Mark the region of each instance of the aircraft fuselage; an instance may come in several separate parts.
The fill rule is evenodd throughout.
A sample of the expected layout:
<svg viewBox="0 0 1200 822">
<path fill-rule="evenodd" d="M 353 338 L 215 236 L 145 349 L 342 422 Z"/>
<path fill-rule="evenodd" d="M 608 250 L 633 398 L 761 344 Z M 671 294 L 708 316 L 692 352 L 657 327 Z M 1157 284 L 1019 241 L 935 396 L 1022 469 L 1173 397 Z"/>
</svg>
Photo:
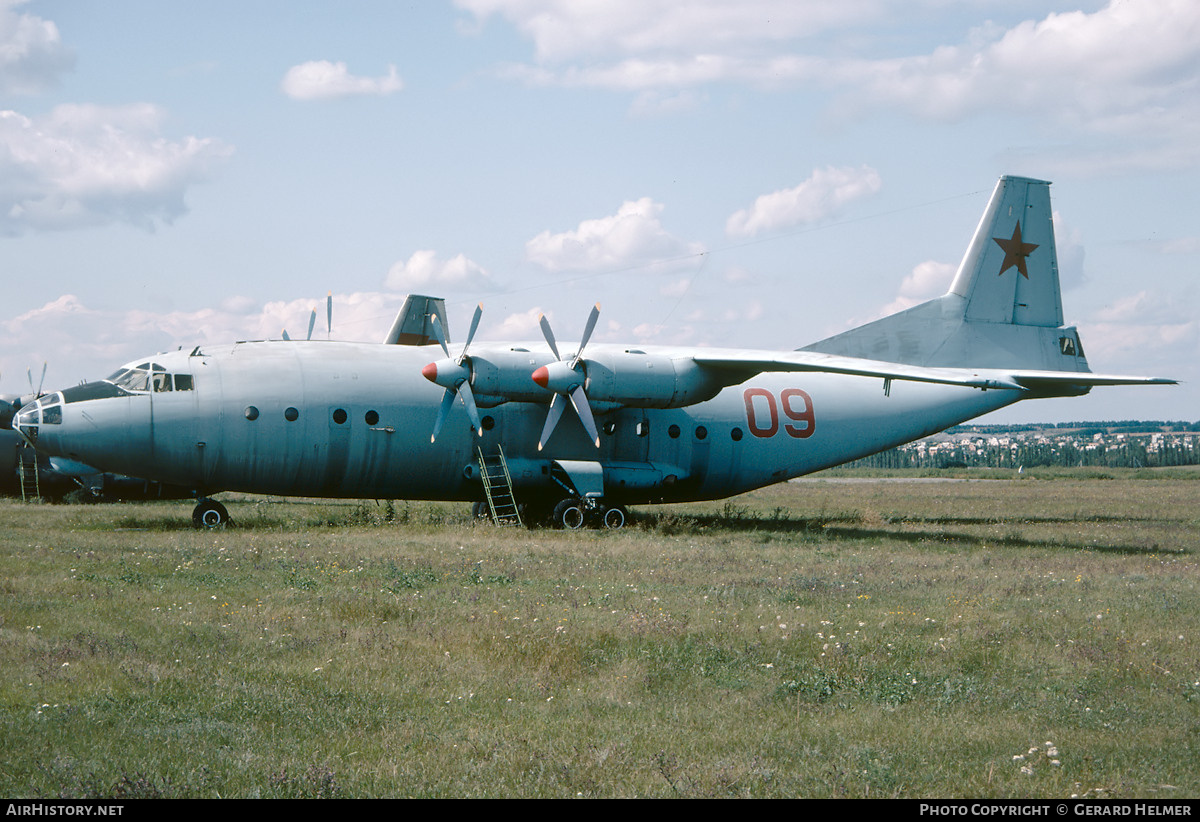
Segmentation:
<svg viewBox="0 0 1200 822">
<path fill-rule="evenodd" d="M 541 451 L 536 447 L 553 393 L 528 381 L 522 401 L 499 402 L 479 388 L 483 433 L 474 431 L 460 402 L 456 402 L 436 442 L 430 439 L 443 389 L 421 377 L 422 368 L 435 356 L 435 348 L 334 342 L 271 341 L 215 346 L 148 357 L 145 377 L 123 375 L 51 394 L 21 412 L 18 425 L 45 452 L 111 471 L 199 489 L 205 494 L 228 491 L 315 497 L 476 500 L 482 497 L 477 450 L 503 445 L 517 495 L 552 496 L 551 468 L 554 461 L 585 461 L 602 464 L 606 497 L 617 503 L 665 502 L 722 498 L 844 462 L 926 435 L 1016 401 L 1016 392 L 919 383 L 894 383 L 886 395 L 880 379 L 832 374 L 762 373 L 739 385 L 715 390 L 713 398 L 679 407 L 597 407 L 598 448 L 569 411 Z M 556 360 L 547 348 L 535 344 L 475 349 L 479 361 L 519 362 L 522 375 Z M 689 351 L 635 351 L 645 357 L 690 364 Z M 604 345 L 589 348 L 589 358 L 604 361 Z M 646 406 L 669 401 L 647 397 Z"/>
</svg>

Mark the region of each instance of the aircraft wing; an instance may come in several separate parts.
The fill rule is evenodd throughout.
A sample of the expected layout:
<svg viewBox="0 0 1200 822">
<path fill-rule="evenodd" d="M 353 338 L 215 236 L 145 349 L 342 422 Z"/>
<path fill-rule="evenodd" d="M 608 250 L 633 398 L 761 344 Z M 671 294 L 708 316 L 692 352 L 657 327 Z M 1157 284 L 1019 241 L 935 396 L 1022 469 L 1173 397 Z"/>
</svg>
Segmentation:
<svg viewBox="0 0 1200 822">
<path fill-rule="evenodd" d="M 705 369 L 727 372 L 726 383 L 732 386 L 763 372 L 822 372 L 971 387 L 983 389 L 1001 389 L 1032 391 L 1077 386 L 1176 384 L 1173 379 L 1058 371 L 1011 371 L 1004 369 L 973 369 L 954 367 L 929 367 L 804 351 L 776 352 L 723 350 L 693 355 L 693 360 Z"/>
</svg>

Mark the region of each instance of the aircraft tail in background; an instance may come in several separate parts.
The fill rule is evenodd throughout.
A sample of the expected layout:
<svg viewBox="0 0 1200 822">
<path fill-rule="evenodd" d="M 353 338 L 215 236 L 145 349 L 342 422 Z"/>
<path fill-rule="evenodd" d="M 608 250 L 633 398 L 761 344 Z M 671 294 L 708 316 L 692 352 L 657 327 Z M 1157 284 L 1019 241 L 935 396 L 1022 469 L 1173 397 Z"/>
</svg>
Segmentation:
<svg viewBox="0 0 1200 822">
<path fill-rule="evenodd" d="M 985 368 L 1079 372 L 1089 371 L 1076 328 L 1063 326 L 1063 312 L 1048 182 L 1006 175 L 999 180 L 950 288 L 946 295 L 811 345 L 801 350 L 934 367 Z"/>
</svg>

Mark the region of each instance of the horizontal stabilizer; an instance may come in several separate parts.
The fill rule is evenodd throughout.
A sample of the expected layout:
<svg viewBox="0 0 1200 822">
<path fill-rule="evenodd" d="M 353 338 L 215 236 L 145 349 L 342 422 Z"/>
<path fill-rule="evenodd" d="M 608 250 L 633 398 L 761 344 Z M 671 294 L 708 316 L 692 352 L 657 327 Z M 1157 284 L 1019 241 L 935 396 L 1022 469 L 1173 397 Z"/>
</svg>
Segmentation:
<svg viewBox="0 0 1200 822">
<path fill-rule="evenodd" d="M 725 384 L 735 385 L 763 372 L 818 372 L 963 386 L 985 389 L 1000 389 L 1025 390 L 1023 386 L 1006 377 L 1002 372 L 976 370 L 961 368 L 927 367 L 804 351 L 774 353 L 758 351 L 724 351 L 719 353 L 698 355 L 692 358 L 699 365 L 707 369 L 727 372 Z"/>
<path fill-rule="evenodd" d="M 1013 381 L 1028 389 L 1038 390 L 1067 385 L 1106 386 L 1129 385 L 1173 385 L 1178 383 L 1176 379 L 1120 375 L 1099 374 L 1088 372 L 1069 372 L 1035 371 L 1011 374 Z"/>
<path fill-rule="evenodd" d="M 1127 385 L 1162 385 L 1177 384 L 1175 379 L 1103 374 L 1087 372 L 997 369 L 993 368 L 973 369 L 953 367 L 928 367 L 803 351 L 777 353 L 752 351 L 725 351 L 693 356 L 694 362 L 707 369 L 726 373 L 721 381 L 726 385 L 738 384 L 762 372 L 808 372 L 841 374 L 989 389 L 1048 392 L 1081 387 Z"/>
</svg>

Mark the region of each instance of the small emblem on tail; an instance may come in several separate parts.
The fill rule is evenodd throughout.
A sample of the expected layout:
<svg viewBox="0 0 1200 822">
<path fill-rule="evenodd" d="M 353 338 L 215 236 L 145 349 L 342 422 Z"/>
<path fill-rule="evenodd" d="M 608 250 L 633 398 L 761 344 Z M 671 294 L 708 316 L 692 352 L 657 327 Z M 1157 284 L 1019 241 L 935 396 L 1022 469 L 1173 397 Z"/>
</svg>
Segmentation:
<svg viewBox="0 0 1200 822">
<path fill-rule="evenodd" d="M 1025 260 L 1033 250 L 1040 247 L 1036 244 L 1022 242 L 1021 226 L 1019 220 L 1015 226 L 1013 234 L 1009 240 L 993 237 L 993 241 L 1003 249 L 1005 253 L 1000 275 L 1010 268 L 1015 266 L 1020 274 L 1028 280 L 1029 276 Z"/>
</svg>

